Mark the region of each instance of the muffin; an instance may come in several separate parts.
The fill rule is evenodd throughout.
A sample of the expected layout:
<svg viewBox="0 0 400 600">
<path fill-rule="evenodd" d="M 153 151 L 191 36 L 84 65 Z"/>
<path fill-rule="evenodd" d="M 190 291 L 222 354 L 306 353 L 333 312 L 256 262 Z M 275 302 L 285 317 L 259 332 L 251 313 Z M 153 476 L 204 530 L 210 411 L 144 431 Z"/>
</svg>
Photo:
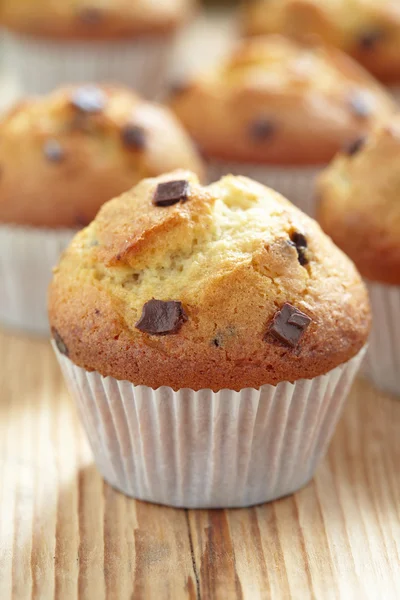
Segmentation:
<svg viewBox="0 0 400 600">
<path fill-rule="evenodd" d="M 400 157 L 400 116 L 396 115 L 389 120 L 387 124 L 379 126 L 368 137 L 357 140 L 349 147 L 347 153 L 340 154 L 321 176 L 318 185 L 320 200 L 318 215 L 321 225 L 339 247 L 351 257 L 367 281 L 373 312 L 373 325 L 365 371 L 381 389 L 400 394 L 400 331 L 398 323 L 398 314 L 400 310 L 400 187 L 399 169 Z"/>
<path fill-rule="evenodd" d="M 202 167 L 192 143 L 174 116 L 167 108 L 146 102 L 129 90 L 109 86 L 97 87 L 88 85 L 61 89 L 42 99 L 26 100 L 14 107 L 0 123 L 0 276 L 3 291 L 0 295 L 0 319 L 3 323 L 39 332 L 48 332 L 46 305 L 46 291 L 51 275 L 51 269 L 57 261 L 61 250 L 67 246 L 77 229 L 88 224 L 92 220 L 103 203 L 130 188 L 144 177 L 153 176 L 180 167 L 192 169 L 201 175 Z"/>
<path fill-rule="evenodd" d="M 364 133 L 377 121 L 394 111 L 394 102 L 382 87 L 348 57 L 333 49 L 303 46 L 280 36 L 266 36 L 245 41 L 221 64 L 177 89 L 170 100 L 171 106 L 198 144 L 208 161 L 210 179 L 214 180 L 226 173 L 245 174 L 276 189 L 309 214 L 313 214 L 313 192 L 315 176 L 321 166 L 327 163 L 341 147 Z"/>
<path fill-rule="evenodd" d="M 56 269 L 49 293 L 49 316 L 56 351 L 69 386 L 78 403 L 99 468 L 109 483 L 127 494 L 143 500 L 183 507 L 217 507 L 253 505 L 289 494 L 309 481 L 327 446 L 347 392 L 361 360 L 369 329 L 370 317 L 366 290 L 353 264 L 322 232 L 318 225 L 274 191 L 245 177 L 228 176 L 204 188 L 191 172 L 180 171 L 144 180 L 130 191 L 104 205 L 91 225 L 77 234 Z"/>
<path fill-rule="evenodd" d="M 139 92 L 149 96 L 155 96 L 162 87 L 170 49 L 176 32 L 187 19 L 194 8 L 194 0 L 174 0 L 158 2 L 151 0 L 78 0 L 72 1 L 36 0 L 3 0 L 0 10 L 0 19 L 8 34 L 6 38 L 6 55 L 11 69 L 18 74 L 25 93 L 48 93 L 61 84 L 112 81 L 134 86 Z"/>
<path fill-rule="evenodd" d="M 298 39 L 319 39 L 324 42 L 334 45 L 352 56 L 379 79 L 388 83 L 400 83 L 400 11 L 397 3 L 391 0 L 339 0 L 322 2 L 318 0 L 253 0 L 244 4 L 243 17 L 243 29 L 247 35 L 257 35 L 271 33 L 282 33 Z"/>
</svg>

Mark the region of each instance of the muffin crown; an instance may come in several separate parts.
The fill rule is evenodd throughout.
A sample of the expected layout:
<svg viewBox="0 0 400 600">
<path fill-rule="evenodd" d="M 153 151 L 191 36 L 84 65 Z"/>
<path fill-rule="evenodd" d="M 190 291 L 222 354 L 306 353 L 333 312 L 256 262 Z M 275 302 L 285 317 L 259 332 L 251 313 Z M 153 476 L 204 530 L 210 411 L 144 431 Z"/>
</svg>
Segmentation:
<svg viewBox="0 0 400 600">
<path fill-rule="evenodd" d="M 189 168 L 201 174 L 201 163 L 191 142 L 179 123 L 168 109 L 145 101 L 127 89 L 108 86 L 87 86 L 63 88 L 46 97 L 24 101 L 12 109 L 0 123 L 0 222 L 56 227 L 78 227 L 89 223 L 103 203 L 126 190 L 146 176 L 154 176 L 178 167 Z"/>
<path fill-rule="evenodd" d="M 338 245 L 353 259 L 363 275 L 370 279 L 396 285 L 400 284 L 400 178 L 399 174 L 400 148 L 400 116 L 395 115 L 387 124 L 379 126 L 367 137 L 356 140 L 348 149 L 347 153 L 341 153 L 321 175 L 318 184 L 320 202 L 317 216 L 322 226 Z"/>
<path fill-rule="evenodd" d="M 127 37 L 155 33 L 172 32 L 191 12 L 195 5 L 195 0 L 90 0 L 76 0 L 72 2 L 61 0 L 3 0 L 0 9 L 0 21 L 9 29 L 34 36 L 54 38 L 77 39 L 103 39 Z"/>
<path fill-rule="evenodd" d="M 299 40 L 307 41 L 318 40 L 335 46 L 350 54 L 379 78 L 385 81 L 399 81 L 400 61 L 400 12 L 398 2 L 391 0 L 318 0 L 256 0 L 243 4 L 243 29 L 249 35 L 258 35 L 268 33 L 282 33 Z"/>
<path fill-rule="evenodd" d="M 49 311 L 53 334 L 64 352 L 79 366 L 121 379 L 156 388 L 163 385 L 179 388 L 239 389 L 317 376 L 350 359 L 365 343 L 369 327 L 369 309 L 365 289 L 353 265 L 320 230 L 317 224 L 299 211 L 277 193 L 244 177 L 228 176 L 207 187 L 201 187 L 195 174 L 179 171 L 153 179 L 144 180 L 129 192 L 103 206 L 94 222 L 78 234 L 57 268 L 50 291 Z"/>
<path fill-rule="evenodd" d="M 182 87 L 171 99 L 172 107 L 207 155 L 225 159 L 259 163 L 298 164 L 316 164 L 326 162 L 347 142 L 368 129 L 374 123 L 395 109 L 394 102 L 384 89 L 353 61 L 336 50 L 319 47 L 304 46 L 279 36 L 267 36 L 244 41 L 226 61 Z"/>
</svg>

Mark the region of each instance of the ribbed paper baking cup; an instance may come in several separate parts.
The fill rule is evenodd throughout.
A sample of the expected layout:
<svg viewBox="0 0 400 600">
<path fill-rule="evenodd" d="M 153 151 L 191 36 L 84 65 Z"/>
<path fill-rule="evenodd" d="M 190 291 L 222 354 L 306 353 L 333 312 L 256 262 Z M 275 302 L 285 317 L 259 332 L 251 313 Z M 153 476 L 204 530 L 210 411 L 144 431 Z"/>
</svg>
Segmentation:
<svg viewBox="0 0 400 600">
<path fill-rule="evenodd" d="M 49 330 L 47 314 L 47 291 L 52 275 L 52 269 L 57 263 L 61 253 L 68 245 L 75 233 L 72 229 L 56 230 L 8 225 L 0 225 L 0 322 L 7 326 L 38 334 L 48 335 Z"/>
<path fill-rule="evenodd" d="M 400 396 L 400 322 L 399 318 L 400 310 L 400 287 L 371 282 L 367 282 L 371 302 L 373 317 L 373 323 L 367 355 L 363 368 L 364 374 L 375 383 L 375 385 L 383 390 Z"/>
<path fill-rule="evenodd" d="M 293 384 L 284 381 L 276 386 L 266 385 L 258 389 L 244 389 L 239 392 L 225 390 L 215 393 L 207 389 L 196 392 L 189 389 L 174 391 L 168 387 L 161 387 L 157 390 L 89 372 L 77 366 L 55 348 L 67 384 L 78 405 L 99 470 L 110 484 L 126 494 L 142 500 L 178 507 L 199 508 L 242 507 L 266 502 L 294 492 L 309 482 L 329 443 L 345 399 L 365 352 L 360 352 L 355 358 L 325 375 L 309 380 L 300 380 Z"/>
<path fill-rule="evenodd" d="M 256 165 L 210 160 L 208 163 L 208 178 L 209 182 L 215 181 L 228 174 L 239 175 L 244 175 L 274 189 L 279 192 L 304 212 L 313 217 L 315 214 L 315 182 L 316 178 L 323 168 L 319 167 L 283 167 Z"/>
<path fill-rule="evenodd" d="M 63 84 L 78 83 L 101 83 L 108 82 L 129 85 L 139 93 L 149 97 L 155 97 L 163 89 L 169 57 L 169 50 L 174 38 L 167 35 L 136 40 L 106 42 L 70 42 L 33 39 L 25 36 L 7 33 L 5 40 L 5 50 L 7 63 L 19 79 L 25 93 L 44 94 Z"/>
</svg>

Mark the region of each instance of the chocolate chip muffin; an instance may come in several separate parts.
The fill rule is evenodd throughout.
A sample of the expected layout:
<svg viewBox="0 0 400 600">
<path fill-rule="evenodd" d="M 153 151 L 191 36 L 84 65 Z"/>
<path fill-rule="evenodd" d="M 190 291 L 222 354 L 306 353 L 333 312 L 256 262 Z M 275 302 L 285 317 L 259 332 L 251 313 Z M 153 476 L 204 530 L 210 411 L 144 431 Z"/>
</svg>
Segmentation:
<svg viewBox="0 0 400 600">
<path fill-rule="evenodd" d="M 351 55 L 380 80 L 390 83 L 400 83 L 400 11 L 397 3 L 391 0 L 339 0 L 322 2 L 318 0 L 254 0 L 244 3 L 243 16 L 244 31 L 249 35 L 258 35 L 268 33 L 282 33 L 301 40 L 319 40 L 337 47 Z"/>
<path fill-rule="evenodd" d="M 367 372 L 380 387 L 400 394 L 400 332 L 397 326 L 397 315 L 400 309 L 400 215 L 398 163 L 400 158 L 400 118 L 397 114 L 385 124 L 378 127 L 368 136 L 357 140 L 343 153 L 338 156 L 321 176 L 318 185 L 320 200 L 318 216 L 323 228 L 332 238 L 354 261 L 362 274 L 367 280 L 373 308 L 374 325 L 370 343 Z"/>
<path fill-rule="evenodd" d="M 103 203 L 126 190 L 146 176 L 154 176 L 177 167 L 189 168 L 201 175 L 202 167 L 192 143 L 172 113 L 166 108 L 145 101 L 129 90 L 110 86 L 97 87 L 89 85 L 81 87 L 70 87 L 59 90 L 47 97 L 23 101 L 10 111 L 0 123 L 0 273 L 5 293 L 0 295 L 0 320 L 8 324 L 37 331 L 47 331 L 46 292 L 51 272 L 61 250 L 68 244 L 76 229 L 86 225 L 92 220 Z"/>
<path fill-rule="evenodd" d="M 242 172 L 276 188 L 308 212 L 312 211 L 313 184 L 317 167 L 328 162 L 341 147 L 367 131 L 372 125 L 394 111 L 395 103 L 383 88 L 352 60 L 336 50 L 319 47 L 307 47 L 279 36 L 267 36 L 245 41 L 222 64 L 190 81 L 172 96 L 171 105 L 210 161 L 210 176 L 215 178 L 222 172 Z"/>
<path fill-rule="evenodd" d="M 204 188 L 193 173 L 181 171 L 145 180 L 122 196 L 104 205 L 91 225 L 78 234 L 61 259 L 50 288 L 49 303 L 50 325 L 63 369 L 84 408 L 86 426 L 102 472 L 109 481 L 127 493 L 145 499 L 177 505 L 233 506 L 259 502 L 288 493 L 310 478 L 321 450 L 326 444 L 368 336 L 370 318 L 366 291 L 353 264 L 336 248 L 315 223 L 277 193 L 245 177 L 228 176 Z M 147 454 L 155 456 L 150 467 L 133 450 L 119 447 L 115 438 L 138 426 Z M 259 470 L 295 468 L 289 455 L 302 437 L 307 440 L 308 455 L 303 445 L 298 453 L 304 462 L 298 474 L 276 473 L 275 486 Z M 246 473 L 224 468 L 242 443 L 242 452 L 250 457 L 253 434 L 257 437 L 254 448 L 261 454 L 250 461 Z M 283 435 L 282 428 L 288 427 L 289 449 L 272 449 L 261 458 L 262 438 Z M 221 472 L 230 471 L 228 487 L 213 479 L 211 492 L 204 478 L 212 464 L 225 465 Z M 93 412 L 108 421 L 112 410 L 115 429 L 104 434 L 90 426 Z M 152 446 L 157 421 L 165 451 L 158 465 Z M 138 462 L 121 475 L 113 461 L 123 454 Z M 177 466 L 175 461 L 189 455 L 200 460 L 200 470 Z M 134 474 L 135 468 L 154 488 L 146 489 Z M 287 422 L 282 416 L 280 405 L 288 407 Z M 165 490 L 160 483 L 160 468 L 164 468 Z M 240 439 L 228 440 L 234 427 Z M 251 477 L 247 484 L 239 485 L 242 476 Z M 269 421 L 264 412 L 273 406 Z M 247 419 L 254 412 L 253 428 Z M 214 427 L 214 441 L 207 439 Z M 107 446 L 114 458 L 106 457 Z M 178 487 L 177 479 L 186 481 Z"/>
<path fill-rule="evenodd" d="M 80 0 L 56 2 L 52 0 L 3 0 L 0 9 L 0 20 L 7 33 L 6 55 L 13 71 L 17 73 L 25 90 L 30 93 L 47 93 L 60 84 L 90 81 L 104 82 L 110 80 L 131 85 L 143 93 L 153 95 L 159 91 L 175 32 L 182 26 L 193 11 L 196 0 L 173 0 L 158 2 L 151 0 Z"/>
</svg>

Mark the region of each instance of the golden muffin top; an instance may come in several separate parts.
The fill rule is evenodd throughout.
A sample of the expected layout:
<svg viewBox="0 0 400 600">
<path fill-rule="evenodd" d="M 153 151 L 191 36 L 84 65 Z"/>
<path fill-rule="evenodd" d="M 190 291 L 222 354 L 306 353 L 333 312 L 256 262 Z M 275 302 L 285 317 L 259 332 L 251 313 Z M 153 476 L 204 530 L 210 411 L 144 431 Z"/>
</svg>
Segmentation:
<svg viewBox="0 0 400 600">
<path fill-rule="evenodd" d="M 163 385 L 179 388 L 239 389 L 319 376 L 353 357 L 366 342 L 370 319 L 366 290 L 353 264 L 323 233 L 318 225 L 276 192 L 247 178 L 228 176 L 206 187 L 201 186 L 193 172 L 177 171 L 163 176 L 144 180 L 130 191 L 104 205 L 94 221 L 77 235 L 63 256 L 55 272 L 49 295 L 49 312 L 53 335 L 60 350 L 79 366 L 121 379 L 156 388 Z"/>
<path fill-rule="evenodd" d="M 349 146 L 348 151 L 337 156 L 330 166 L 321 175 L 318 184 L 319 201 L 318 218 L 323 228 L 332 238 L 354 261 L 362 274 L 369 279 L 396 285 L 400 283 L 400 115 L 395 115 L 386 124 L 378 127 L 367 137 L 356 140 Z"/>
<path fill-rule="evenodd" d="M 0 22 L 9 29 L 34 36 L 41 36 L 53 38 L 80 39 L 101 39 L 126 37 L 147 34 L 169 32 L 173 30 L 193 11 L 196 0 L 43 0 L 2 0 L 0 11 Z"/>
<path fill-rule="evenodd" d="M 177 89 L 171 100 L 171 106 L 207 156 L 242 162 L 286 164 L 316 164 L 328 162 L 343 145 L 368 130 L 370 126 L 394 111 L 395 104 L 384 88 L 348 57 L 333 49 L 304 46 L 280 36 L 265 36 L 245 41 L 223 62 Z"/>
<path fill-rule="evenodd" d="M 250 35 L 256 35 L 268 33 L 282 33 L 298 39 L 319 40 L 340 48 L 354 57 L 379 78 L 385 81 L 400 82 L 400 4 L 397 0 L 253 0 L 244 4 L 243 15 L 243 24 L 245 32 Z"/>
<path fill-rule="evenodd" d="M 178 168 L 189 168 L 201 175 L 202 165 L 191 141 L 169 109 L 143 100 L 130 90 L 121 87 L 87 85 L 63 88 L 45 97 L 26 100 L 14 107 L 0 123 L 0 222 L 55 227 L 76 227 L 89 224 L 104 202 L 129 189 L 144 177 L 153 176 Z"/>
</svg>

